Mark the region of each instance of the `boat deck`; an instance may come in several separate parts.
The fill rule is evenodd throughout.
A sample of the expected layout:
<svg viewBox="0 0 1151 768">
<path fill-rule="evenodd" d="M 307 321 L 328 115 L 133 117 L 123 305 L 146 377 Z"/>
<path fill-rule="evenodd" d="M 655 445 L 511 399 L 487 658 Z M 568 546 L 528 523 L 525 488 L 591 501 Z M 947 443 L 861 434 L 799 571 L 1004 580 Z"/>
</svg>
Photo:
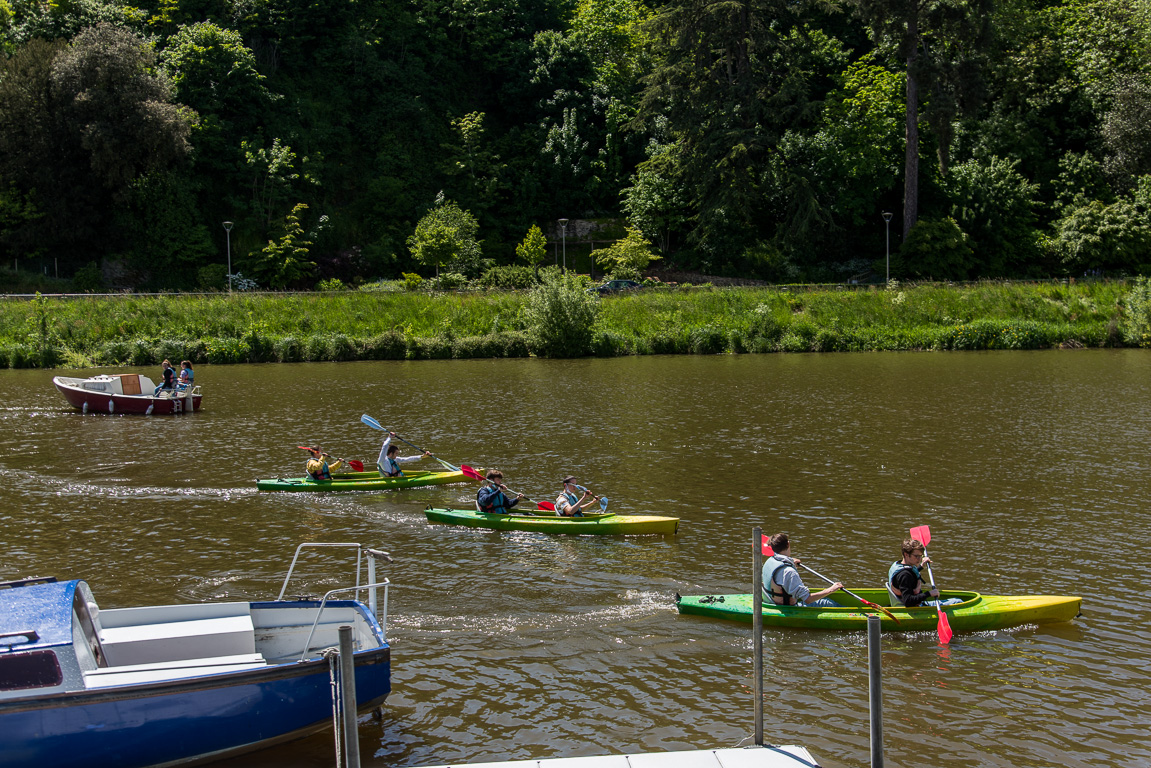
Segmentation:
<svg viewBox="0 0 1151 768">
<path fill-rule="evenodd" d="M 688 751 L 578 757 L 550 759 L 463 764 L 452 764 L 428 768 L 513 768 L 803 768 L 818 768 L 818 764 L 805 748 L 796 746 L 751 747 Z"/>
</svg>

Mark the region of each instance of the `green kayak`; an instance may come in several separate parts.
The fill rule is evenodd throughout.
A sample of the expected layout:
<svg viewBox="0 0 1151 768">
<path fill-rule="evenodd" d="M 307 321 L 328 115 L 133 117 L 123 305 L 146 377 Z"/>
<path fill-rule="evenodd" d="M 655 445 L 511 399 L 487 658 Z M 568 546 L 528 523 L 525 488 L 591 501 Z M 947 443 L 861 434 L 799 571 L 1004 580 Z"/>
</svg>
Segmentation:
<svg viewBox="0 0 1151 768">
<path fill-rule="evenodd" d="M 475 510 L 457 509 L 437 509 L 429 507 L 425 511 L 428 521 L 434 523 L 486 528 L 505 531 L 531 531 L 558 534 L 582 535 L 586 534 L 615 535 L 655 534 L 674 535 L 678 528 L 679 518 L 648 515 L 618 515 L 613 513 L 591 514 L 580 517 L 563 517 L 552 514 L 484 514 Z"/>
<path fill-rule="evenodd" d="M 331 481 L 315 481 L 308 477 L 261 479 L 257 480 L 257 489 L 267 491 L 312 492 L 317 491 L 350 491 L 398 489 L 465 482 L 469 479 L 461 472 L 405 471 L 403 476 L 395 478 L 381 477 L 378 472 L 367 472 L 335 474 Z"/>
<path fill-rule="evenodd" d="M 846 607 L 826 608 L 791 606 L 777 606 L 765 600 L 762 610 L 764 627 L 839 630 L 866 630 L 868 616 L 879 615 L 883 631 L 923 631 L 936 629 L 938 620 L 935 607 L 908 608 L 901 606 L 888 607 L 889 598 L 886 589 L 851 589 L 864 599 L 886 607 L 898 619 L 898 623 L 877 610 L 865 608 L 859 601 L 840 591 L 832 599 Z M 975 592 L 942 590 L 941 597 L 960 597 L 963 602 L 944 607 L 951 629 L 956 632 L 971 632 L 1000 629 L 1027 624 L 1040 624 L 1069 621 L 1080 614 L 1081 598 L 1069 596 L 1005 596 L 985 595 Z M 752 623 L 752 594 L 677 596 L 677 608 L 681 614 L 692 614 Z"/>
</svg>

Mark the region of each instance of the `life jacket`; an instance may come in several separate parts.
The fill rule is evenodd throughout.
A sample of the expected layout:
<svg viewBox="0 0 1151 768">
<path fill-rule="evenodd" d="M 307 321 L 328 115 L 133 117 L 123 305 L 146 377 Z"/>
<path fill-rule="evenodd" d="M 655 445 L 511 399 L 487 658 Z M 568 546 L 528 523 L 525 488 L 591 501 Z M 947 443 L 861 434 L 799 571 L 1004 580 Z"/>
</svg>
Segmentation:
<svg viewBox="0 0 1151 768">
<path fill-rule="evenodd" d="M 567 492 L 565 488 L 557 498 L 556 503 L 557 512 L 561 515 L 566 516 L 583 516 L 582 511 L 576 508 L 579 499 L 575 494 Z M 561 500 L 566 500 L 567 506 L 561 508 Z"/>
<path fill-rule="evenodd" d="M 477 494 L 477 507 L 478 511 L 488 514 L 510 514 L 510 509 L 507 496 L 498 489 L 493 486 L 486 486 L 481 488 Z"/>
<path fill-rule="evenodd" d="M 775 605 L 796 605 L 797 601 L 794 596 L 789 594 L 776 579 L 776 574 L 787 569 L 795 570 L 794 566 L 786 557 L 779 555 L 774 555 L 765 562 L 762 589 Z"/>
<path fill-rule="evenodd" d="M 306 470 L 313 481 L 330 481 L 332 478 L 328 464 L 320 459 L 311 458 L 306 463 Z"/>
<path fill-rule="evenodd" d="M 889 569 L 888 576 L 888 583 L 892 592 L 901 603 L 906 604 L 906 597 L 895 585 L 894 580 L 896 575 L 902 571 L 909 570 L 913 572 L 915 576 L 917 584 L 917 589 L 911 594 L 916 594 L 920 591 L 918 584 L 922 582 L 921 569 L 917 566 L 906 564 L 901 561 L 895 561 Z"/>
<path fill-rule="evenodd" d="M 403 472 L 399 464 L 395 459 L 387 458 L 383 464 L 379 466 L 384 476 L 389 477 L 403 477 Z"/>
</svg>

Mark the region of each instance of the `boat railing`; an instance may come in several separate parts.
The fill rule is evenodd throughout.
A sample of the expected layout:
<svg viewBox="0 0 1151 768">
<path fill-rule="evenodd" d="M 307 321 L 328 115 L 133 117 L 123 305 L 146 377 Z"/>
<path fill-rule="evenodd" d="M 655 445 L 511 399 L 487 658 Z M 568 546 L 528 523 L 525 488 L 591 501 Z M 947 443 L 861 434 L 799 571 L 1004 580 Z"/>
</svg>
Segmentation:
<svg viewBox="0 0 1151 768">
<path fill-rule="evenodd" d="M 356 586 L 345 589 L 356 590 L 356 599 L 359 599 L 359 590 L 368 589 L 368 603 L 370 611 L 379 620 L 386 639 L 387 587 L 390 582 L 386 579 L 382 582 L 376 583 L 376 570 L 377 560 L 382 560 L 388 563 L 393 562 L 391 557 L 387 551 L 366 547 L 359 543 L 340 542 L 336 543 L 316 542 L 304 542 L 297 547 L 279 594 L 276 600 L 283 600 L 294 569 L 304 548 L 352 548 L 356 550 Z M 379 612 L 377 602 L 377 590 L 379 586 L 384 586 L 383 615 Z M 365 557 L 367 561 L 367 584 L 361 584 L 361 577 Z"/>
<path fill-rule="evenodd" d="M 379 619 L 383 636 L 386 642 L 386 617 L 388 588 L 390 581 L 386 578 L 381 582 L 360 586 L 335 589 L 326 593 L 322 599 L 313 624 L 304 645 L 299 661 L 305 661 L 315 632 L 327 603 L 331 596 L 338 593 L 356 590 L 363 588 L 369 588 L 384 587 L 384 612 L 383 617 Z"/>
</svg>

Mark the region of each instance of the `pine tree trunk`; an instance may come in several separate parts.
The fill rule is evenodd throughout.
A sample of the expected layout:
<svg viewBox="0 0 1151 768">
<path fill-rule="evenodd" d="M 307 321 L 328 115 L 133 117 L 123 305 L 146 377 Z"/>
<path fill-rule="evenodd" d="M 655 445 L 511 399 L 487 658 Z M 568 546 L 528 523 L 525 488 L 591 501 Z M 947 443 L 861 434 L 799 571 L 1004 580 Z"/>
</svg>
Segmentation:
<svg viewBox="0 0 1151 768">
<path fill-rule="evenodd" d="M 908 22 L 908 32 L 909 48 L 906 59 L 907 75 L 906 95 L 905 160 L 905 182 L 903 232 L 904 241 L 917 220 L 918 210 L 918 178 L 919 156 L 918 115 L 918 85 L 915 75 L 915 68 L 918 56 L 918 45 L 917 14 L 913 13 Z"/>
</svg>

